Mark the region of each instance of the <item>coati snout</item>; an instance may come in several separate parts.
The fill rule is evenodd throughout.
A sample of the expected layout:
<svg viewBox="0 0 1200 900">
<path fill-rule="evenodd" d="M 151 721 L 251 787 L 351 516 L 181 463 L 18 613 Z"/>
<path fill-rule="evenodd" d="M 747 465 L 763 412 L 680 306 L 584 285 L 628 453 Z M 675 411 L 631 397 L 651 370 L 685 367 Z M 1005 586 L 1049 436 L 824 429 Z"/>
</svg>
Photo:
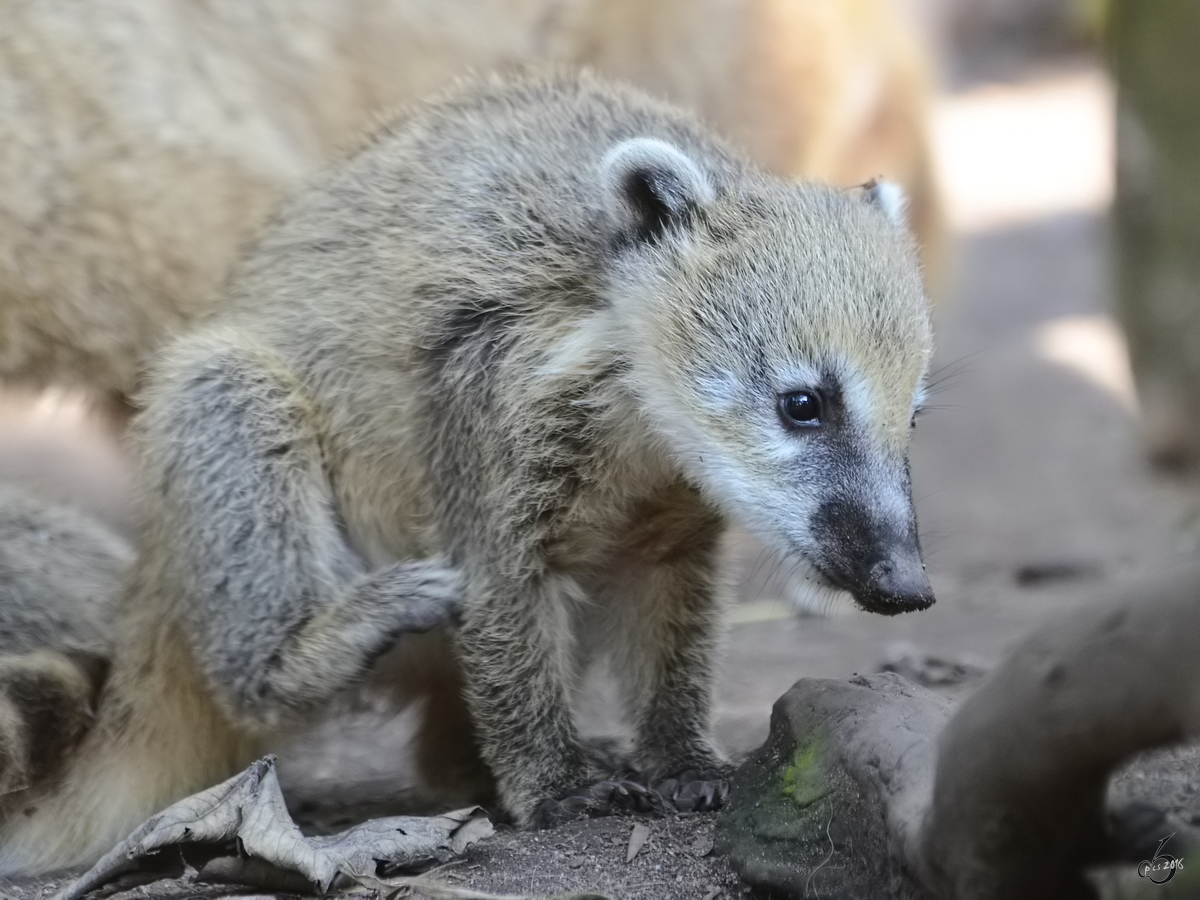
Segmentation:
<svg viewBox="0 0 1200 900">
<path fill-rule="evenodd" d="M 822 504 L 814 517 L 812 531 L 820 549 L 812 555 L 815 568 L 829 583 L 850 593 L 860 607 L 867 611 L 887 615 L 924 609 L 935 603 L 933 591 L 925 571 L 916 530 L 915 516 L 909 513 L 905 522 L 892 523 L 873 513 L 867 505 L 852 499 L 836 499 Z"/>
<path fill-rule="evenodd" d="M 844 359 L 836 365 L 827 365 L 817 388 L 785 394 L 779 401 L 780 418 L 785 430 L 800 444 L 792 489 L 804 495 L 795 551 L 806 558 L 821 581 L 849 593 L 865 611 L 889 615 L 928 608 L 935 601 L 922 559 L 907 459 L 887 449 L 873 424 L 880 401 L 864 374 L 850 371 L 867 361 Z M 854 397 L 848 396 L 842 382 L 855 385 Z M 919 386 L 911 402 L 919 407 L 921 391 Z"/>
</svg>

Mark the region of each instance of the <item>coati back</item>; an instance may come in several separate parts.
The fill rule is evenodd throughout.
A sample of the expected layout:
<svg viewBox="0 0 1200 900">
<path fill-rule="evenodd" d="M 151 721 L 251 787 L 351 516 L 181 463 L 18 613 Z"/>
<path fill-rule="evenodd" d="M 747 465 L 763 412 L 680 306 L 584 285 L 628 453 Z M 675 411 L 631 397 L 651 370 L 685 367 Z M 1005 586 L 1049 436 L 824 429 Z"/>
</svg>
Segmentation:
<svg viewBox="0 0 1200 900">
<path fill-rule="evenodd" d="M 667 800 L 718 805 L 729 768 L 710 737 L 710 707 L 723 601 L 716 552 L 725 521 L 735 517 L 869 609 L 887 614 L 925 607 L 934 600 L 921 563 L 905 454 L 931 347 L 930 323 L 914 249 L 887 185 L 860 192 L 782 182 L 752 167 L 681 111 L 582 75 L 479 80 L 409 112 L 286 209 L 235 278 L 227 310 L 163 354 L 137 428 L 147 525 L 119 626 L 120 641 L 98 723 L 65 779 L 0 832 L 0 871 L 38 869 L 91 859 L 162 804 L 226 776 L 360 675 L 403 632 L 444 625 L 462 606 L 456 641 L 474 725 L 504 808 L 523 826 L 653 798 L 639 784 L 669 785 Z M 617 659 L 641 776 L 616 784 L 577 737 L 569 697 L 587 663 L 601 654 Z"/>
</svg>

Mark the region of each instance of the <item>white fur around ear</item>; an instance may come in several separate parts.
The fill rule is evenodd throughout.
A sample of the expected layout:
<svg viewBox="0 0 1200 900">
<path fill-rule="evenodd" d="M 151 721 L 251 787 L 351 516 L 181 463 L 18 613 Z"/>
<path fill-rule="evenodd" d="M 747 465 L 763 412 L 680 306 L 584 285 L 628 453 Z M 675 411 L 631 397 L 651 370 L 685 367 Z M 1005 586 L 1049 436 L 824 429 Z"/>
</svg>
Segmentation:
<svg viewBox="0 0 1200 900">
<path fill-rule="evenodd" d="M 908 201 L 903 189 L 895 183 L 881 180 L 876 180 L 866 187 L 868 200 L 882 210 L 889 220 L 898 227 L 907 227 L 906 213 Z"/>
<path fill-rule="evenodd" d="M 600 174 L 610 211 L 619 229 L 652 239 L 672 224 L 686 224 L 691 213 L 714 202 L 715 192 L 705 173 L 682 151 L 670 144 L 653 138 L 636 138 L 618 144 L 602 159 Z"/>
</svg>

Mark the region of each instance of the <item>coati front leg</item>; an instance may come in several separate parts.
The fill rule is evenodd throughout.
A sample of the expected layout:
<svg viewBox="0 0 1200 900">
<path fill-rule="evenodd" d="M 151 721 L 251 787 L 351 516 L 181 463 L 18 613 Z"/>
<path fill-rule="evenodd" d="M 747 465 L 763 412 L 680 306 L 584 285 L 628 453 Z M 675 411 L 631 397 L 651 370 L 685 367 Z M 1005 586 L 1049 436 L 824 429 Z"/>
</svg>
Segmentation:
<svg viewBox="0 0 1200 900">
<path fill-rule="evenodd" d="M 284 727 L 305 721 L 337 691 L 354 683 L 398 635 L 448 624 L 460 609 L 458 574 L 435 560 L 402 562 L 372 571 L 349 543 L 339 519 L 321 441 L 321 418 L 301 385 L 273 354 L 211 337 L 176 351 L 157 379 L 158 390 L 139 425 L 147 521 L 130 584 L 120 605 L 112 672 L 98 706 L 98 719 L 53 786 L 21 799 L 0 828 L 0 874 L 33 872 L 92 862 L 149 816 L 175 800 L 227 778 L 267 748 Z"/>
<path fill-rule="evenodd" d="M 711 710 L 725 602 L 718 547 L 723 524 L 689 489 L 679 488 L 643 508 L 627 536 L 607 592 L 615 596 L 618 625 L 613 640 L 614 671 L 621 680 L 634 723 L 637 755 L 650 783 L 666 802 L 683 811 L 716 809 L 724 802 L 733 768 L 715 746 L 711 730 Z"/>
<path fill-rule="evenodd" d="M 523 826 L 546 827 L 583 813 L 601 813 L 616 807 L 650 811 L 656 798 L 641 784 L 617 779 L 597 766 L 580 740 L 571 716 L 567 693 L 575 679 L 570 629 L 571 607 L 587 601 L 580 586 L 570 576 L 533 566 L 521 577 L 503 576 L 523 569 L 516 559 L 509 559 L 486 574 L 473 572 L 467 577 L 470 600 L 459 635 L 470 705 L 479 733 L 482 754 L 495 775 L 501 804 Z"/>
<path fill-rule="evenodd" d="M 640 650 L 641 664 L 632 661 L 624 670 L 635 715 L 635 732 L 639 757 L 644 761 L 651 784 L 665 802 L 684 812 L 719 809 L 726 797 L 733 768 L 714 745 L 711 730 L 711 711 L 715 662 L 719 658 L 717 609 L 712 600 L 712 585 L 677 579 L 647 601 L 662 604 L 656 615 L 629 635 L 630 646 Z"/>
<path fill-rule="evenodd" d="M 436 559 L 399 562 L 374 571 L 348 541 L 330 479 L 337 462 L 327 458 L 323 418 L 304 387 L 279 358 L 264 348 L 239 348 L 234 337 L 193 354 L 167 373 L 167 395 L 150 404 L 144 423 L 144 465 L 152 493 L 148 507 L 162 536 L 141 552 L 174 594 L 168 616 L 184 625 L 197 665 L 231 718 L 254 730 L 301 718 L 359 677 L 403 633 L 425 631 L 450 622 L 459 610 L 460 586 L 457 573 Z"/>
</svg>

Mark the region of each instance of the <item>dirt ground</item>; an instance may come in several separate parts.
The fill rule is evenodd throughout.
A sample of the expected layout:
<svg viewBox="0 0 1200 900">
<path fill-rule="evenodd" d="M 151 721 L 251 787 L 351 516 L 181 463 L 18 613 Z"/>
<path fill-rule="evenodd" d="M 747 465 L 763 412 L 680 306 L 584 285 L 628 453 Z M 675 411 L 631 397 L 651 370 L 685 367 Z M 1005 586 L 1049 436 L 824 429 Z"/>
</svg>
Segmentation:
<svg viewBox="0 0 1200 900">
<path fill-rule="evenodd" d="M 966 676 L 934 687 L 959 696 L 1016 641 L 1049 615 L 1088 603 L 1096 588 L 1194 557 L 1200 542 L 1200 504 L 1195 487 L 1153 476 L 1143 465 L 1137 442 L 1137 415 L 1121 341 L 1111 317 L 1105 205 L 1111 193 L 1111 88 L 1094 63 L 1076 59 L 1006 75 L 1007 83 L 966 86 L 939 105 L 937 137 L 955 240 L 938 314 L 939 345 L 930 411 L 920 420 L 912 460 L 915 494 L 937 604 L 927 612 L 891 619 L 872 617 L 830 600 L 824 616 L 794 614 L 798 586 L 787 583 L 785 567 L 751 544 L 741 547 L 743 595 L 735 608 L 719 690 L 716 724 L 720 744 L 739 757 L 762 743 L 772 702 L 802 675 L 841 678 L 928 655 L 965 665 Z M 453 883 L 495 891 L 544 893 L 591 889 L 615 898 L 734 898 L 741 894 L 727 864 L 710 856 L 712 817 L 689 816 L 650 821 L 651 836 L 631 863 L 624 862 L 633 825 L 629 819 L 601 820 L 532 836 L 503 833 L 442 873 Z M 133 521 L 120 454 L 95 435 L 70 399 L 30 406 L 14 398 L 1 407 L 0 474 L 69 494 L 127 531 Z M 327 728 L 319 750 L 298 751 L 293 764 L 311 775 L 310 783 L 380 777 L 377 753 L 364 750 L 364 730 L 399 738 L 403 722 L 378 709 L 352 727 Z M 21 898 L 40 896 L 43 885 L 0 887 Z"/>
<path fill-rule="evenodd" d="M 619 818 L 573 824 L 532 836 L 508 831 L 470 850 L 461 863 L 434 873 L 439 878 L 481 891 L 515 894 L 543 894 L 553 892 L 591 892 L 625 900 L 733 900 L 748 894 L 725 859 L 712 855 L 714 815 L 676 815 L 643 823 L 650 833 L 636 856 L 627 862 L 631 839 L 637 825 L 631 819 Z"/>
</svg>

